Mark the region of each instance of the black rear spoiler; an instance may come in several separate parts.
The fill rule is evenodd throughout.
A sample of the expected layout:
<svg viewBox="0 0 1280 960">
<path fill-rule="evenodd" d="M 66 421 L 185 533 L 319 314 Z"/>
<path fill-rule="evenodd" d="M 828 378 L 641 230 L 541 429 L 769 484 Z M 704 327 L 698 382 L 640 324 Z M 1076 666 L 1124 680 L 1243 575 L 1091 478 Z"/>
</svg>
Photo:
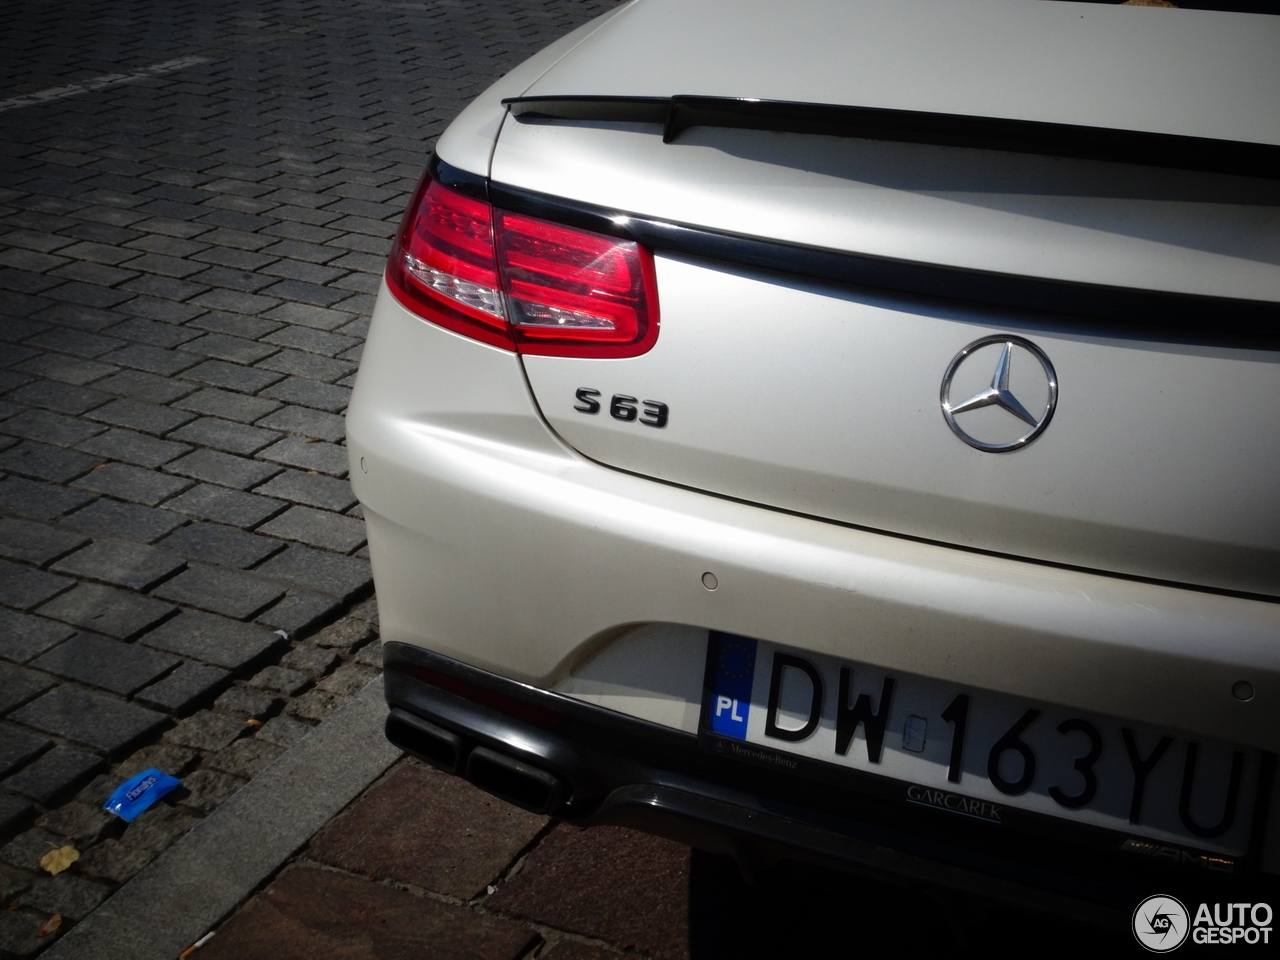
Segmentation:
<svg viewBox="0 0 1280 960">
<path fill-rule="evenodd" d="M 589 96 L 517 97 L 502 101 L 521 120 L 552 120 L 653 123 L 662 125 L 664 142 L 671 143 L 686 129 L 698 126 L 790 132 L 1036 154 L 1273 179 L 1280 179 L 1280 145 L 1244 142 L 1066 124 L 863 107 L 827 105 L 781 101 L 680 95 L 668 98 Z"/>
</svg>

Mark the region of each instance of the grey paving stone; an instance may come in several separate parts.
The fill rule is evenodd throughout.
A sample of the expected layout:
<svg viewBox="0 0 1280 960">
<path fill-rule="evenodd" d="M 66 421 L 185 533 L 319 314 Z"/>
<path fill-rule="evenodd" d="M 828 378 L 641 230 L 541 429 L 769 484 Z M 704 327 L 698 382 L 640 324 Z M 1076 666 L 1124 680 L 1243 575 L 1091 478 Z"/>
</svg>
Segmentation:
<svg viewBox="0 0 1280 960">
<path fill-rule="evenodd" d="M 27 440 L 0 453 L 0 468 L 15 474 L 58 483 L 65 483 L 89 471 L 102 462 L 99 458 Z"/>
<path fill-rule="evenodd" d="M 180 777 L 197 763 L 201 756 L 198 750 L 171 743 L 157 743 L 140 748 L 115 767 L 112 776 L 113 786 L 148 769 L 155 768 L 176 777 Z"/>
<path fill-rule="evenodd" d="M 113 337 L 100 335 L 82 330 L 70 330 L 63 328 L 52 328 L 26 340 L 26 345 L 44 348 L 81 357 L 87 359 L 93 359 L 123 345 L 123 341 Z"/>
<path fill-rule="evenodd" d="M 47 853 L 63 845 L 62 839 L 56 835 L 40 829 L 33 829 L 25 832 L 0 848 L 0 861 L 13 867 L 35 873 L 40 872 L 39 861 Z"/>
<path fill-rule="evenodd" d="M 285 668 L 299 671 L 315 679 L 324 675 L 340 661 L 338 655 L 331 650 L 322 648 L 311 644 L 299 644 L 281 659 L 280 665 Z"/>
<path fill-rule="evenodd" d="M 306 438 L 291 436 L 284 438 L 260 452 L 259 456 L 267 460 L 338 477 L 344 477 L 347 472 L 347 447 Z"/>
<path fill-rule="evenodd" d="M 49 520 L 89 503 L 94 498 L 90 494 L 66 489 L 41 482 L 15 477 L 0 480 L 0 512 L 36 520 Z"/>
<path fill-rule="evenodd" d="M 270 343 L 331 357 L 339 354 L 359 344 L 360 340 L 340 334 L 325 332 L 311 328 L 289 325 L 264 336 L 264 340 Z"/>
<path fill-rule="evenodd" d="M 245 780 L 221 771 L 206 769 L 200 769 L 183 780 L 183 786 L 190 792 L 180 800 L 181 804 L 206 814 L 210 813 L 228 799 L 244 785 Z"/>
<path fill-rule="evenodd" d="M 151 434 L 165 434 L 194 419 L 190 413 L 165 406 L 131 398 L 122 398 L 110 402 L 89 412 L 87 416 L 94 420 Z"/>
<path fill-rule="evenodd" d="M 0 723 L 0 776 L 4 776 L 35 757 L 52 744 L 48 738 L 9 724 Z"/>
<path fill-rule="evenodd" d="M 270 713 L 278 702 L 278 698 L 270 693 L 246 686 L 236 685 L 229 688 L 217 698 L 214 704 L 215 708 L 223 713 L 241 717 L 259 719 Z"/>
<path fill-rule="evenodd" d="M 243 367 L 220 360 L 206 360 L 183 373 L 185 378 L 211 386 L 236 391 L 255 393 L 284 378 L 282 374 L 269 371 Z"/>
<path fill-rule="evenodd" d="M 149 468 L 159 467 L 191 451 L 191 445 L 160 439 L 125 429 L 113 428 L 84 442 L 78 449 L 116 460 Z"/>
<path fill-rule="evenodd" d="M 322 382 L 333 382 L 354 372 L 356 367 L 348 362 L 301 351 L 285 349 L 273 354 L 260 362 L 256 369 L 272 370 L 295 377 Z"/>
<path fill-rule="evenodd" d="M 251 364 L 275 354 L 281 349 L 273 345 L 217 333 L 207 333 L 202 336 L 184 345 L 183 350 L 205 357 L 209 357 L 240 364 Z"/>
<path fill-rule="evenodd" d="M 239 619 L 250 618 L 284 595 L 284 589 L 276 584 L 251 574 L 209 566 L 192 566 L 187 570 L 163 584 L 154 591 L 154 595 L 200 609 Z"/>
<path fill-rule="evenodd" d="M 211 751 L 223 748 L 245 733 L 252 729 L 242 720 L 209 710 L 203 710 L 177 723 L 178 725 L 164 734 L 165 742 L 195 749 Z"/>
<path fill-rule="evenodd" d="M 40 618 L 7 610 L 0 609 L 0 657 L 15 662 L 24 663 L 60 642 L 74 632 L 71 627 Z"/>
<path fill-rule="evenodd" d="M 170 438 L 246 456 L 251 455 L 279 439 L 281 435 L 278 431 L 255 427 L 216 418 L 200 418 L 169 434 Z M 4 457 L 0 456 L 0 467 Z"/>
<path fill-rule="evenodd" d="M 126 829 L 121 839 L 122 844 L 131 848 L 138 848 L 159 852 L 165 850 L 200 822 L 199 818 L 166 803 L 159 803 L 143 813 Z"/>
<path fill-rule="evenodd" d="M 12 401 L 70 415 L 77 415 L 109 401 L 112 395 L 99 389 L 78 386 L 40 378 L 14 391 L 6 398 Z"/>
<path fill-rule="evenodd" d="M 241 490 L 260 484 L 279 471 L 279 467 L 254 460 L 249 460 L 213 450 L 198 449 L 192 453 L 167 465 L 166 469 L 177 474 Z"/>
<path fill-rule="evenodd" d="M 132 344 L 105 356 L 103 359 L 115 364 L 165 376 L 175 375 L 196 365 L 199 361 L 199 357 L 190 354 L 143 344 Z"/>
<path fill-rule="evenodd" d="M 190 486 L 190 482 L 168 474 L 157 472 L 126 464 L 113 462 L 106 464 L 75 481 L 73 486 L 109 495 L 121 499 L 152 506 L 156 505 Z"/>
<path fill-rule="evenodd" d="M 23 905 L 48 914 L 58 914 L 72 920 L 78 920 L 87 915 L 104 901 L 112 892 L 111 887 L 68 873 L 63 873 L 56 876 L 35 881 L 18 902 Z"/>
<path fill-rule="evenodd" d="M 290 405 L 274 412 L 258 421 L 258 425 L 306 437 L 336 442 L 345 437 L 345 423 L 342 417 L 305 407 Z"/>
<path fill-rule="evenodd" d="M 53 685 L 53 679 L 43 674 L 0 662 L 0 714 L 7 713 L 43 692 Z"/>
<path fill-rule="evenodd" d="M 292 540 L 345 553 L 350 552 L 365 542 L 366 536 L 363 521 L 303 506 L 294 506 L 284 513 L 260 527 L 258 532 L 288 540 Z"/>
<path fill-rule="evenodd" d="M 270 719 L 257 732 L 254 738 L 287 749 L 295 744 L 313 730 L 310 725 L 298 720 L 288 717 L 281 716 Z"/>
<path fill-rule="evenodd" d="M 103 498 L 75 512 L 62 521 L 62 525 L 96 536 L 113 537 L 151 543 L 159 539 L 186 522 L 184 518 L 165 511 Z"/>
<path fill-rule="evenodd" d="M 279 541 L 218 524 L 196 522 L 180 529 L 161 542 L 161 547 L 187 558 L 243 569 L 253 566 L 285 546 Z"/>
<path fill-rule="evenodd" d="M 157 852 L 138 847 L 128 846 L 111 837 L 86 851 L 78 862 L 78 869 L 86 876 L 99 878 L 118 884 L 125 884 L 144 868 L 157 856 Z"/>
<path fill-rule="evenodd" d="M 285 711 L 288 715 L 315 722 L 322 721 L 348 698 L 342 694 L 332 691 L 317 689 L 312 689 L 293 699 L 286 706 Z"/>
<path fill-rule="evenodd" d="M 137 691 L 180 663 L 178 658 L 143 647 L 92 634 L 79 634 L 33 661 L 32 666 L 50 673 L 125 695 Z"/>
<path fill-rule="evenodd" d="M 327 384 L 304 379 L 291 377 L 266 388 L 262 394 L 287 402 L 328 412 L 335 413 L 344 410 L 350 400 L 350 388 Z"/>
<path fill-rule="evenodd" d="M 201 484 L 166 503 L 166 508 L 192 516 L 225 523 L 242 528 L 251 528 L 287 508 L 287 504 L 280 501 L 211 484 Z"/>
<path fill-rule="evenodd" d="M 51 442 L 60 446 L 73 446 L 104 430 L 102 426 L 48 411 L 31 409 L 10 418 L 4 422 L 4 432 L 11 435 L 39 441 Z"/>
<path fill-rule="evenodd" d="M 158 707 L 172 713 L 183 713 L 191 706 L 209 696 L 230 678 L 229 671 L 199 663 L 184 662 L 172 673 L 136 694 L 135 699 L 145 704 Z"/>
<path fill-rule="evenodd" d="M 15 793 L 26 796 L 47 807 L 84 782 L 103 765 L 102 759 L 95 754 L 67 746 L 54 747 L 3 781 L 3 787 Z M 53 696 L 59 691 L 55 691 L 44 698 Z M 32 710 L 30 705 L 23 710 Z"/>
<path fill-rule="evenodd" d="M 212 311 L 191 322 L 189 326 L 200 329 L 234 336 L 246 339 L 255 340 L 283 327 L 282 322 L 235 314 Z M 271 258 L 262 257 L 263 261 L 269 262 Z M 220 251 L 225 254 L 232 251 Z M 213 254 L 214 249 L 208 253 Z"/>
<path fill-rule="evenodd" d="M 239 622 L 200 612 L 185 612 L 140 639 L 140 643 L 233 670 L 244 667 L 265 654 L 282 641 L 273 632 L 263 627 Z"/>
<path fill-rule="evenodd" d="M 157 404 L 167 404 L 191 393 L 197 388 L 191 384 L 146 372 L 134 370 L 125 370 L 97 382 L 94 393 L 102 392 L 127 396 Z M 166 325 L 157 325 L 169 329 L 174 329 Z"/>
<path fill-rule="evenodd" d="M 346 617 L 320 631 L 311 641 L 318 646 L 337 649 L 347 653 L 351 652 L 377 635 L 376 627 L 367 620 L 355 617 Z"/>
<path fill-rule="evenodd" d="M 290 591 L 282 600 L 259 615 L 255 620 L 272 628 L 285 631 L 288 636 L 304 635 L 317 626 L 333 618 L 342 607 L 342 602 L 335 597 L 303 591 Z"/>
<path fill-rule="evenodd" d="M 356 504 L 356 498 L 348 480 L 294 470 L 287 470 L 274 477 L 264 485 L 255 488 L 255 493 L 284 499 L 335 512 L 343 512 Z"/>
<path fill-rule="evenodd" d="M 177 347 L 200 336 L 199 331 L 176 325 L 170 322 L 159 322 L 147 319 L 131 318 L 108 329 L 111 335 L 137 343 L 168 349 Z M 182 395 L 173 391 L 185 389 L 179 385 L 170 385 L 167 396 L 148 396 L 144 398 L 163 403 Z M 99 389 L 111 389 L 112 383 L 121 374 L 99 383 Z M 139 381 L 148 393 L 154 391 L 155 385 L 146 385 L 146 381 Z M 128 395 L 138 395 L 135 390 L 127 389 L 116 391 Z M 125 372 L 124 377 L 143 375 Z M 126 379 L 125 384 L 132 386 Z"/>
<path fill-rule="evenodd" d="M 23 827 L 30 819 L 35 810 L 28 799 L 0 790 L 0 837 L 12 834 Z M 18 882 L 16 878 L 0 876 L 0 903 L 25 889 L 25 882 Z M 4 949 L 3 940 L 0 940 L 0 949 Z"/>
<path fill-rule="evenodd" d="M 238 777 L 251 779 L 257 775 L 284 752 L 284 747 L 254 737 L 240 739 L 209 757 L 206 762 L 210 768 L 224 771 Z M 267 723 L 273 723 L 282 718 L 277 718 Z M 311 728 L 303 726 L 306 732 Z"/>
<path fill-rule="evenodd" d="M 76 800 L 44 814 L 36 820 L 35 826 L 61 837 L 83 847 L 97 842 L 113 824 L 114 818 L 101 809 L 100 805 L 90 805 Z"/>
<path fill-rule="evenodd" d="M 249 681 L 250 685 L 277 692 L 287 697 L 292 697 L 308 687 L 311 681 L 307 676 L 299 671 L 273 665 L 264 668 L 260 671 Z"/>
<path fill-rule="evenodd" d="M 15 370 L 75 385 L 85 385 L 117 371 L 118 367 L 108 363 L 79 359 L 59 354 L 47 353 L 16 365 Z"/>
<path fill-rule="evenodd" d="M 259 419 L 271 411 L 280 407 L 281 403 L 272 399 L 250 396 L 216 389 L 206 388 L 176 402 L 175 406 L 198 413 L 246 423 Z"/>
<path fill-rule="evenodd" d="M 0 518 L 0 556 L 33 564 L 42 565 L 88 542 L 88 537 L 35 522 L 8 518 Z"/>
<path fill-rule="evenodd" d="M 266 561 L 257 571 L 264 576 L 280 579 L 308 590 L 324 592 L 349 601 L 372 586 L 372 576 L 368 561 L 339 555 L 300 546 L 293 546 Z"/>
<path fill-rule="evenodd" d="M 64 591 L 74 584 L 72 580 L 29 567 L 0 560 L 0 603 L 19 610 L 29 610 Z"/>
<path fill-rule="evenodd" d="M 144 591 L 180 570 L 185 564 L 181 557 L 160 549 L 133 543 L 103 540 L 96 542 L 53 565 L 55 571 Z"/>
<path fill-rule="evenodd" d="M 104 585 L 81 583 L 70 591 L 45 604 L 39 611 L 42 615 L 67 622 L 93 632 L 123 639 L 131 638 L 167 618 L 176 609 L 169 604 Z"/>
</svg>

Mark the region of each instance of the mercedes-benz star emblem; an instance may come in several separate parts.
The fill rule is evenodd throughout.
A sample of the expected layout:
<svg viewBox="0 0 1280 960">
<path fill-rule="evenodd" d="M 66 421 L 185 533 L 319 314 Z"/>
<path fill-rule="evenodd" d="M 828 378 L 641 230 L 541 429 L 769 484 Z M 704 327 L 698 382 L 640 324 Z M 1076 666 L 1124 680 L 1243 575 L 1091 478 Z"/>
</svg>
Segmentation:
<svg viewBox="0 0 1280 960">
<path fill-rule="evenodd" d="M 1027 446 L 1045 430 L 1053 415 L 1057 398 L 1057 382 L 1055 370 L 1044 352 L 1028 340 L 1013 335 L 996 335 L 982 338 L 966 346 L 949 364 L 941 384 L 940 401 L 944 418 L 953 432 L 968 445 L 986 452 L 1010 452 Z M 994 363 L 994 371 L 988 380 L 986 371 L 993 370 L 987 359 Z M 967 398 L 953 403 L 953 394 Z M 963 415 L 963 425 L 957 418 Z"/>
</svg>

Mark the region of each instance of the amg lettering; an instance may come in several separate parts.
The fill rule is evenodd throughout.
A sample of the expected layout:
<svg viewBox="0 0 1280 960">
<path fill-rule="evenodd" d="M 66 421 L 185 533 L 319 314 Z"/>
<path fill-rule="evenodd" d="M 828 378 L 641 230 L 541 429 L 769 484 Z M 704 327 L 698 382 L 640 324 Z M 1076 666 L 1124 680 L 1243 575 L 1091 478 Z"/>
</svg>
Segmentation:
<svg viewBox="0 0 1280 960">
<path fill-rule="evenodd" d="M 932 807 L 996 823 L 1002 823 L 1001 814 L 1003 810 L 1002 805 L 960 795 L 936 788 L 932 788 L 919 785 L 911 785 L 906 789 L 909 802 Z"/>
</svg>

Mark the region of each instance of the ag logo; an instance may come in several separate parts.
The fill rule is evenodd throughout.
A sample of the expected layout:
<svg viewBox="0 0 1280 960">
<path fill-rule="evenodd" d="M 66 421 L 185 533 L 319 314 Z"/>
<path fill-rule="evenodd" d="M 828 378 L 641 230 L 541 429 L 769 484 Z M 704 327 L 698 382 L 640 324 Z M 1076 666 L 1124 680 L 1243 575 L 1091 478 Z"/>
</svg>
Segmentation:
<svg viewBox="0 0 1280 960">
<path fill-rule="evenodd" d="M 1149 951 L 1157 953 L 1171 952 L 1181 946 L 1187 939 L 1190 925 L 1190 916 L 1185 906 L 1178 899 L 1165 895 L 1155 895 L 1147 898 L 1139 904 L 1132 918 L 1132 930 L 1139 944 Z"/>
</svg>

